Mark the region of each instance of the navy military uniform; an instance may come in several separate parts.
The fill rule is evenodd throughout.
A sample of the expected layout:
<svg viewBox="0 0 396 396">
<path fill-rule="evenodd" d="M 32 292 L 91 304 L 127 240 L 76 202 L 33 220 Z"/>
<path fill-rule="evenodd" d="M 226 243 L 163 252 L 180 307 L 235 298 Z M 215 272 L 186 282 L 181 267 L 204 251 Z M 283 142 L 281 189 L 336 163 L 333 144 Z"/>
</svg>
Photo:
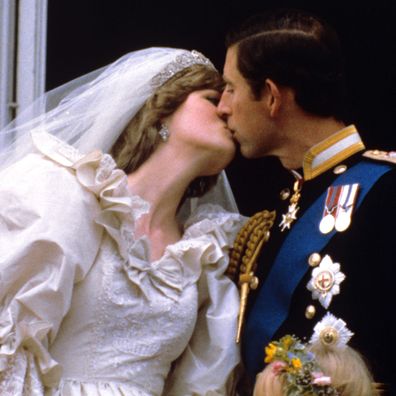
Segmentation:
<svg viewBox="0 0 396 396">
<path fill-rule="evenodd" d="M 276 209 L 277 219 L 271 231 L 270 239 L 261 252 L 256 273 L 260 282 L 259 289 L 250 292 L 247 316 L 242 341 L 242 350 L 245 367 L 253 384 L 256 373 L 264 368 L 264 347 L 272 339 L 277 339 L 286 334 L 293 334 L 308 341 L 315 325 L 328 312 L 345 321 L 348 327 L 354 334 L 349 344 L 363 354 L 372 371 L 376 382 L 385 383 L 390 395 L 394 373 L 393 353 L 394 347 L 393 291 L 396 287 L 392 268 L 396 261 L 396 239 L 392 229 L 396 223 L 396 167 L 393 158 L 385 153 L 371 152 L 371 159 L 363 156 L 364 146 L 354 126 L 349 126 L 313 148 L 307 153 L 302 172 L 304 177 L 295 221 L 291 220 L 290 229 L 277 227 L 288 211 L 295 181 L 294 175 L 290 175 L 290 186 L 281 192 Z M 366 167 L 359 173 L 362 180 L 374 169 L 383 167 L 373 179 L 372 185 L 357 194 L 365 195 L 359 207 L 354 208 L 349 227 L 341 233 L 333 230 L 330 236 L 326 236 L 318 231 L 328 187 L 334 184 L 357 165 Z M 312 279 L 312 268 L 309 263 L 315 257 L 321 259 L 326 255 L 340 265 L 340 270 L 346 277 L 339 285 L 339 294 L 335 294 L 326 309 L 306 286 Z M 304 249 L 304 268 L 289 296 L 284 296 L 288 283 L 295 275 L 293 259 L 275 278 L 271 278 L 277 256 L 284 250 L 288 235 L 294 232 L 294 237 L 283 257 L 294 258 Z M 304 227 L 298 228 L 316 204 L 316 221 L 308 220 Z M 281 300 L 286 313 L 282 319 L 276 304 Z M 266 282 L 273 286 L 269 299 L 264 293 Z M 329 238 L 324 247 L 320 245 L 322 238 Z M 348 179 L 348 185 L 355 182 L 355 175 Z"/>
</svg>

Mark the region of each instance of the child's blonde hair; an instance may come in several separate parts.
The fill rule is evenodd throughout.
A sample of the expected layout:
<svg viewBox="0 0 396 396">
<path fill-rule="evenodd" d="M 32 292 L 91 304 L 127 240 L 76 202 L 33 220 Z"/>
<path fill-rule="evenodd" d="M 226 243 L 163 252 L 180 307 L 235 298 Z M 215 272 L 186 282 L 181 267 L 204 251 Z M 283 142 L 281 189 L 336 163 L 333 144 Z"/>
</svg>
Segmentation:
<svg viewBox="0 0 396 396">
<path fill-rule="evenodd" d="M 304 353 L 313 353 L 316 368 L 320 368 L 321 374 L 331 379 L 331 387 L 336 391 L 339 396 L 376 396 L 380 394 L 374 385 L 372 377 L 361 355 L 349 346 L 345 346 L 341 348 L 325 345 L 320 340 L 314 343 L 306 345 Z M 289 382 L 290 376 L 285 368 L 285 362 L 276 358 L 257 376 L 253 396 L 285 396 L 290 394 L 294 395 L 298 393 L 291 393 L 292 387 Z M 319 394 L 315 391 L 302 393 L 305 396 L 311 396 Z"/>
<path fill-rule="evenodd" d="M 323 371 L 327 375 L 331 377 L 332 384 L 339 392 L 343 396 L 362 396 L 379 395 L 373 388 L 373 378 L 362 356 L 355 350 L 348 346 L 341 348 L 328 347 L 318 342 L 307 348 L 314 353 L 317 364 Z"/>
</svg>

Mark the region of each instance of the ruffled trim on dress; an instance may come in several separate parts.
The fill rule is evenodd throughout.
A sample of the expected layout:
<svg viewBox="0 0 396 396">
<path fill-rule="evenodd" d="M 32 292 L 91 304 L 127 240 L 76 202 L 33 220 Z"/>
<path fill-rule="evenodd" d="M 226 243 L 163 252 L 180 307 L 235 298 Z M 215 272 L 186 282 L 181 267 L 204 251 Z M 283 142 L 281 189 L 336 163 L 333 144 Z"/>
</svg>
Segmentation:
<svg viewBox="0 0 396 396">
<path fill-rule="evenodd" d="M 206 248 L 203 252 L 202 263 L 205 265 L 218 265 L 219 260 L 228 261 L 228 250 L 231 248 L 238 231 L 242 225 L 243 219 L 241 215 L 237 213 L 231 213 L 225 210 L 221 206 L 214 204 L 205 204 L 198 207 L 193 213 L 187 221 L 185 225 L 185 231 L 183 239 L 199 239 L 203 238 L 207 239 L 207 243 Z"/>
<path fill-rule="evenodd" d="M 38 323 L 36 326 L 20 324 L 15 328 L 16 332 L 10 330 L 8 336 L 4 337 L 2 343 L 0 350 L 0 395 L 7 396 L 24 395 L 33 394 L 33 391 L 38 392 L 43 392 L 43 388 L 41 381 L 48 386 L 52 386 L 57 385 L 61 374 L 61 369 L 57 362 L 53 359 L 47 350 L 40 341 L 45 336 L 48 326 L 41 326 Z M 22 343 L 25 347 L 21 348 Z M 7 330 L 6 326 L 3 330 Z"/>
<path fill-rule="evenodd" d="M 237 232 L 241 225 L 241 215 L 227 212 L 220 205 L 206 204 L 199 207 L 190 217 L 186 223 L 186 228 L 182 239 L 175 243 L 167 246 L 162 257 L 158 260 L 151 262 L 149 260 L 150 254 L 149 241 L 144 237 L 133 242 L 129 250 L 129 259 L 124 264 L 124 269 L 130 281 L 140 288 L 145 297 L 149 300 L 153 300 L 158 292 L 176 301 L 178 300 L 183 289 L 192 284 L 197 282 L 205 266 L 218 265 L 220 261 L 227 261 L 225 254 L 231 246 Z"/>
<path fill-rule="evenodd" d="M 96 219 L 96 223 L 104 227 L 109 234 L 117 242 L 121 256 L 128 259 L 128 250 L 133 240 L 134 225 L 138 218 L 149 211 L 149 204 L 137 195 L 131 196 L 128 189 L 126 173 L 116 168 L 116 164 L 110 155 L 95 151 L 85 155 L 80 154 L 78 150 L 45 132 L 36 132 L 31 135 L 36 148 L 47 157 L 59 164 L 74 170 L 78 182 L 97 197 L 101 210 Z"/>
<path fill-rule="evenodd" d="M 154 262 L 149 261 L 150 254 L 149 241 L 144 236 L 138 240 L 134 241 L 128 251 L 129 257 L 123 264 L 123 268 L 130 282 L 137 286 L 146 298 L 150 301 L 154 300 L 159 293 L 177 301 L 183 289 L 182 278 L 183 280 L 183 268 L 180 262 L 175 260 L 166 260 L 164 255 L 162 259 Z"/>
<path fill-rule="evenodd" d="M 239 213 L 232 213 L 227 211 L 220 206 L 215 204 L 205 204 L 198 207 L 187 220 L 185 224 L 185 238 L 193 238 L 201 235 L 210 234 L 214 237 L 221 248 L 232 245 L 235 236 L 241 226 L 243 219 Z"/>
</svg>

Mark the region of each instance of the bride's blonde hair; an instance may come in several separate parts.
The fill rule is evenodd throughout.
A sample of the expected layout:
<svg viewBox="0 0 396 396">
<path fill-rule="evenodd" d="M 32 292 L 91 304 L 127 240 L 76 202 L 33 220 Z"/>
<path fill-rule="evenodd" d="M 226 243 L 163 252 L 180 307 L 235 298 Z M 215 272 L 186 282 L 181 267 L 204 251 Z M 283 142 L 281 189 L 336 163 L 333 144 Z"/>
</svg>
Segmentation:
<svg viewBox="0 0 396 396">
<path fill-rule="evenodd" d="M 223 81 L 219 73 L 215 70 L 202 65 L 197 64 L 181 70 L 168 80 L 160 87 L 156 91 L 145 103 L 120 136 L 112 148 L 111 153 L 118 166 L 127 173 L 135 171 L 153 152 L 161 140 L 158 132 L 161 127 L 161 120 L 175 112 L 178 107 L 183 103 L 189 94 L 195 91 L 205 89 L 214 89 L 220 92 L 223 87 Z M 216 182 L 217 176 L 199 177 L 192 182 L 187 191 L 186 195 L 189 197 L 201 196 L 211 188 Z"/>
</svg>

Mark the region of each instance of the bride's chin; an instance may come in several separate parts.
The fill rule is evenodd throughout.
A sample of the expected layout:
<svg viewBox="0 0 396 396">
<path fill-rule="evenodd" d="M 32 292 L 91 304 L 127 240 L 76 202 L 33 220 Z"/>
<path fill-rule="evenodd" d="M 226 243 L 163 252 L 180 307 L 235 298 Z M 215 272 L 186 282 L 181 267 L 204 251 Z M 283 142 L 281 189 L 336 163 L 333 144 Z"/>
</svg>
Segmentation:
<svg viewBox="0 0 396 396">
<path fill-rule="evenodd" d="M 237 148 L 234 142 L 232 142 L 223 153 L 226 164 L 225 167 L 233 160 L 236 154 L 237 150 Z"/>
<path fill-rule="evenodd" d="M 205 174 L 201 176 L 211 176 L 216 175 L 222 172 L 231 162 L 234 158 L 235 154 L 235 150 L 231 152 L 228 152 L 228 156 L 223 153 L 214 154 L 213 158 L 217 158 L 218 159 L 215 163 L 213 162 L 209 165 L 203 173 L 205 173 Z M 223 157 L 219 156 L 223 155 Z"/>
</svg>

